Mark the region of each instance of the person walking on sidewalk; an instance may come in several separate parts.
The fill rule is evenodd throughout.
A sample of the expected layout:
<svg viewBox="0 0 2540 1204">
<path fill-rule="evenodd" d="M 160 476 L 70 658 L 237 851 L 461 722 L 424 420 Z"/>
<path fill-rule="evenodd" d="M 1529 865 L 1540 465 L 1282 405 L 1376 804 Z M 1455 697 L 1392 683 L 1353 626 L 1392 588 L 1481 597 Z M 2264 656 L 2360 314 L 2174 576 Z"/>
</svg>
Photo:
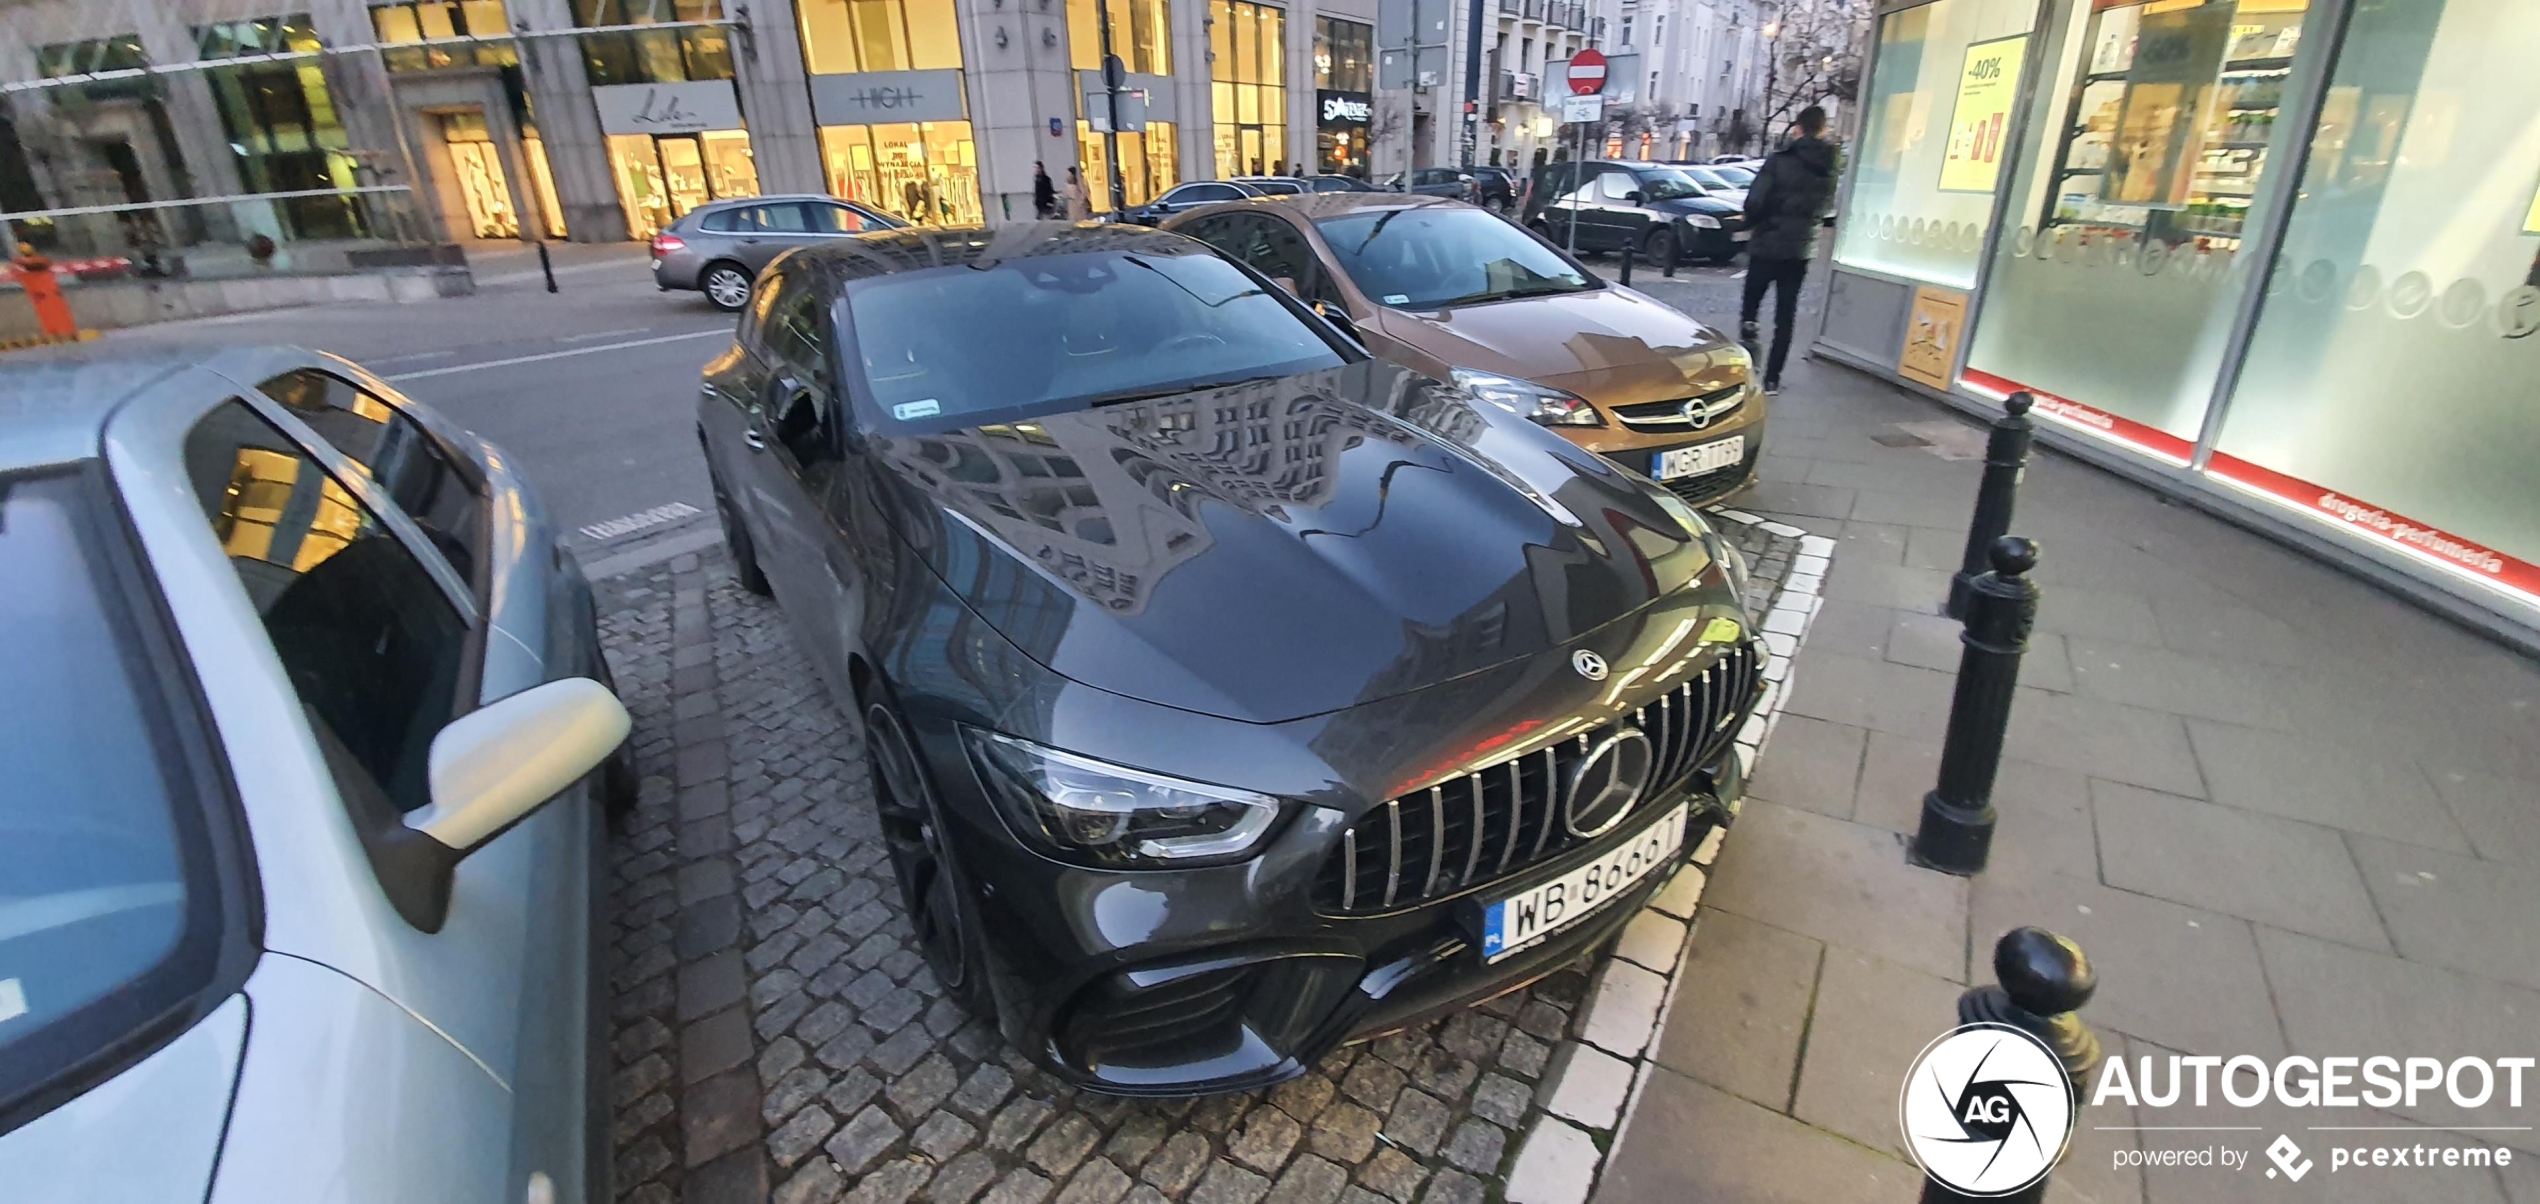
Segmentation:
<svg viewBox="0 0 2540 1204">
<path fill-rule="evenodd" d="M 1796 318 L 1800 293 L 1812 249 L 1814 234 L 1832 194 L 1835 148 L 1821 137 L 1826 115 L 1821 106 L 1810 105 L 1797 115 L 1793 141 L 1767 159 L 1749 189 L 1743 211 L 1749 228 L 1748 263 L 1741 308 L 1741 341 L 1753 357 L 1760 349 L 1759 310 L 1767 287 L 1775 288 L 1775 329 L 1763 379 L 1766 393 L 1778 393 Z"/>
<path fill-rule="evenodd" d="M 1083 178 L 1078 167 L 1071 165 L 1068 170 L 1068 179 L 1066 187 L 1066 218 L 1071 221 L 1083 221 L 1091 217 L 1090 200 L 1087 183 Z"/>
<path fill-rule="evenodd" d="M 1058 204 L 1055 184 L 1046 171 L 1044 163 L 1036 160 L 1034 176 L 1034 201 L 1036 216 L 1043 219 L 1051 219 L 1058 216 Z"/>
</svg>

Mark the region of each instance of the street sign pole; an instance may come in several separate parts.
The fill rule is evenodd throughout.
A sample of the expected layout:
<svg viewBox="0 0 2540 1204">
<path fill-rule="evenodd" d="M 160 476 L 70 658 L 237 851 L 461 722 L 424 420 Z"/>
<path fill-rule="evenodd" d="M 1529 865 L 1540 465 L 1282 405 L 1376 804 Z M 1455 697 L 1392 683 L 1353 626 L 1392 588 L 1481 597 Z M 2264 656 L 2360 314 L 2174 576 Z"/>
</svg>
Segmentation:
<svg viewBox="0 0 2540 1204">
<path fill-rule="evenodd" d="M 1114 52 L 1107 0 L 1095 0 L 1102 60 L 1102 74 L 1108 118 L 1104 139 L 1106 151 L 1110 212 L 1117 218 L 1125 210 L 1125 187 L 1120 165 L 1118 138 L 1121 121 L 1118 97 L 1125 80 L 1125 66 Z"/>
<path fill-rule="evenodd" d="M 1468 175 L 1475 166 L 1477 150 L 1481 72 L 1482 36 L 1486 0 L 1471 0 L 1467 18 L 1466 54 L 1463 117 L 1460 147 L 1460 167 Z"/>
</svg>

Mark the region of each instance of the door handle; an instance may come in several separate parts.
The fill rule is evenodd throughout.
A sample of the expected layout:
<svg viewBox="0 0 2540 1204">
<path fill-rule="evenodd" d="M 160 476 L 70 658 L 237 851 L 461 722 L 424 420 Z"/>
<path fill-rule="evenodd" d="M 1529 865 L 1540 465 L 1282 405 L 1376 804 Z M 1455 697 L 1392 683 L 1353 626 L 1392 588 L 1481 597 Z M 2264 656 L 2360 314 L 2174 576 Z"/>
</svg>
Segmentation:
<svg viewBox="0 0 2540 1204">
<path fill-rule="evenodd" d="M 767 445 L 761 432 L 754 427 L 745 429 L 743 436 L 744 443 L 754 452 L 763 452 Z"/>
</svg>

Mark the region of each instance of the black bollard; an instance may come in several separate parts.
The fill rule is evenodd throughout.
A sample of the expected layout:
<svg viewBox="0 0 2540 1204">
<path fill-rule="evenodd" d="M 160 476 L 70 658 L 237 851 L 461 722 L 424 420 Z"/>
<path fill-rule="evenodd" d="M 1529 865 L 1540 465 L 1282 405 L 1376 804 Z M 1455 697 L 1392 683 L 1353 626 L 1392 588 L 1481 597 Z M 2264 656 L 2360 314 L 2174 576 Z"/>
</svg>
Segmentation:
<svg viewBox="0 0 2540 1204">
<path fill-rule="evenodd" d="M 1993 424 L 1988 442 L 1986 464 L 1962 559 L 1962 569 L 1953 575 L 1945 614 L 1964 619 L 1968 593 L 1976 577 L 1984 571 L 1988 548 L 2010 530 L 2017 488 L 2022 478 L 2030 449 L 2033 426 L 2027 416 L 2034 399 L 2026 390 L 2015 392 L 2005 401 L 2005 414 Z"/>
<path fill-rule="evenodd" d="M 1662 275 L 1669 279 L 1675 278 L 1681 257 L 1681 238 L 1669 238 L 1667 245 L 1667 254 L 1664 261 Z"/>
<path fill-rule="evenodd" d="M 1635 256 L 1635 248 L 1628 244 L 1621 251 L 1621 255 L 1619 275 L 1619 283 L 1624 286 L 1629 286 L 1631 282 Z"/>
<path fill-rule="evenodd" d="M 2022 654 L 2034 623 L 2040 591 L 2025 576 L 2038 560 L 2034 541 L 2006 535 L 1988 549 L 1993 570 L 1973 580 L 1962 639 L 1963 651 L 1942 751 L 1937 787 L 1924 797 L 1920 825 L 1910 853 L 1917 864 L 1962 877 L 1984 870 L 1997 817 L 1989 798 L 1998 769 Z"/>
<path fill-rule="evenodd" d="M 1967 990 L 1957 1001 L 1958 1022 L 1962 1025 L 1990 1023 L 2016 1028 L 2038 1038 L 2062 1064 L 2077 1101 L 2086 1098 L 2088 1080 L 2103 1058 L 2100 1040 L 2076 1014 L 2095 994 L 2095 975 L 2084 952 L 2070 940 L 2038 927 L 2023 927 L 2007 932 L 1996 944 L 1993 962 L 1998 985 Z M 1926 1177 L 1921 1198 L 1924 1204 L 1945 1204 L 1982 1199 L 2001 1204 L 2035 1204 L 2045 1198 L 2049 1179 L 2043 1176 L 2029 1186 L 2007 1196 L 1970 1197 Z"/>
<path fill-rule="evenodd" d="M 537 251 L 545 281 L 546 291 L 552 294 L 559 292 L 546 242 L 542 240 L 536 244 Z"/>
</svg>

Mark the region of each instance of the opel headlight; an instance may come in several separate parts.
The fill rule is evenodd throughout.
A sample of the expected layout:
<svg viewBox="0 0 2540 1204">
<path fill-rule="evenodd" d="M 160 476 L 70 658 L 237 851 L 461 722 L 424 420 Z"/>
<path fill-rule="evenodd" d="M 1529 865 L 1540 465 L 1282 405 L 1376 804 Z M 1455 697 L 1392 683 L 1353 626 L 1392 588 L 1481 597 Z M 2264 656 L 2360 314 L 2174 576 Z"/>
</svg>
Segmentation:
<svg viewBox="0 0 2540 1204">
<path fill-rule="evenodd" d="M 1687 215 L 1684 219 L 1689 226 L 1705 229 L 1719 229 L 1721 224 L 1717 217 L 1707 214 L 1696 213 Z"/>
<path fill-rule="evenodd" d="M 1604 420 L 1591 404 L 1576 395 L 1524 380 L 1457 367 L 1451 374 L 1453 384 L 1483 400 L 1546 426 L 1603 426 Z"/>
<path fill-rule="evenodd" d="M 1233 857 L 1251 851 L 1271 829 L 1281 810 L 1278 801 L 1264 794 L 1196 783 L 1116 765 L 986 731 L 965 728 L 965 740 L 993 800 L 1017 834 L 1054 857 L 1106 868 L 1136 868 Z"/>
</svg>

